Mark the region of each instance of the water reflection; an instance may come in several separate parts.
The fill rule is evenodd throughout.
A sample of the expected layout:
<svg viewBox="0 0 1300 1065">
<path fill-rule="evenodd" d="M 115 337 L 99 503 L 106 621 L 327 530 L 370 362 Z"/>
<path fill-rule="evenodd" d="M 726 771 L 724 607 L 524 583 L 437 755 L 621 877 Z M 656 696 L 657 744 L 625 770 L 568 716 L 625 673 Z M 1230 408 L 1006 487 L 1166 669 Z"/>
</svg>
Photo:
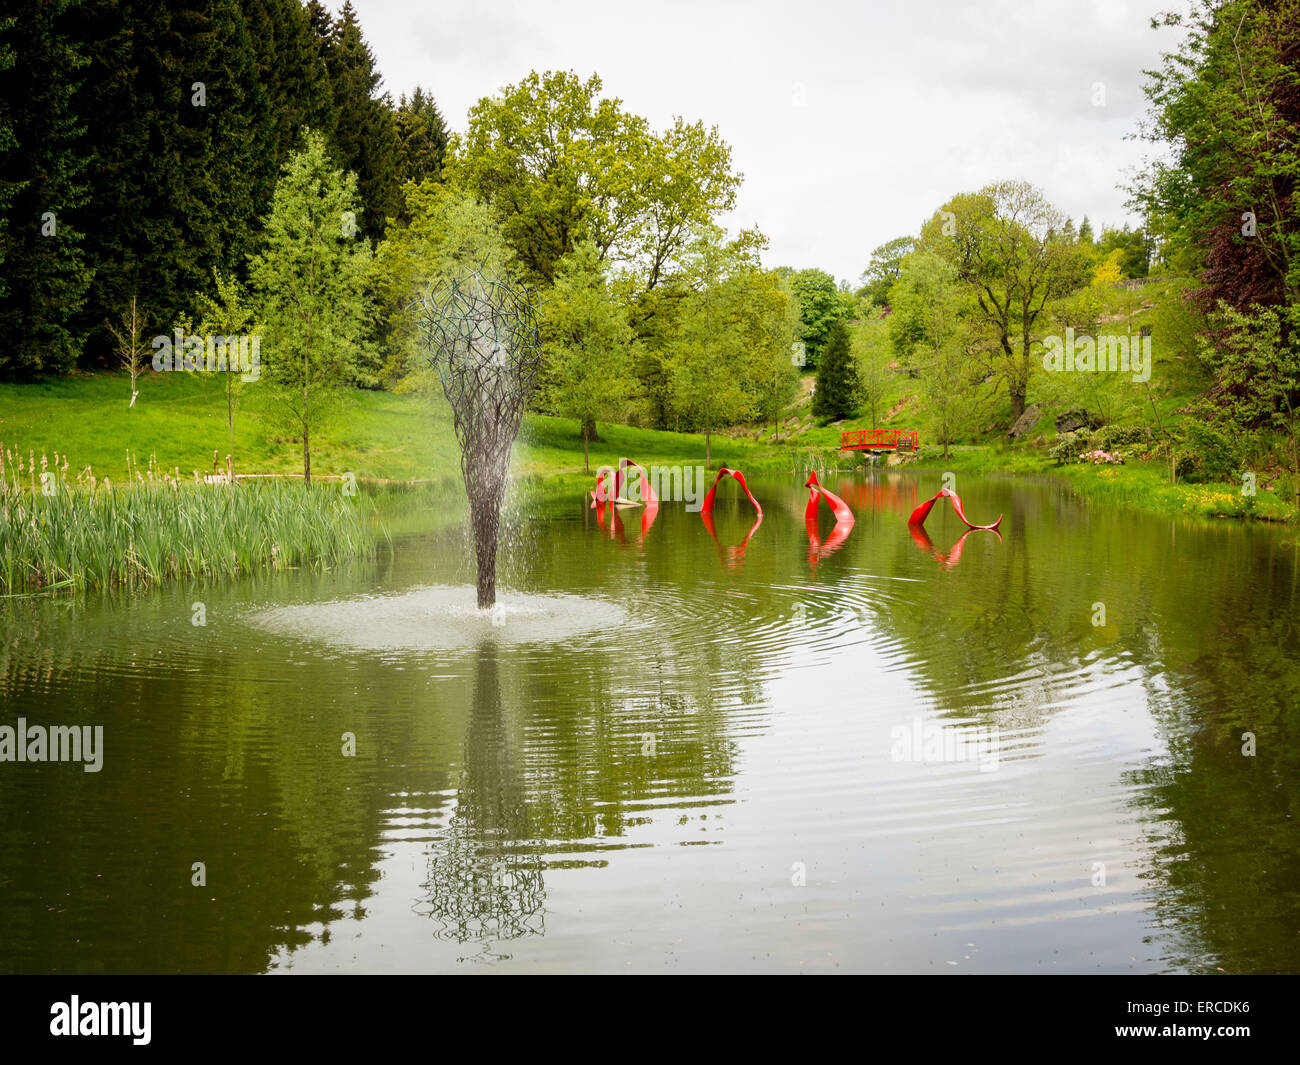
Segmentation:
<svg viewBox="0 0 1300 1065">
<path fill-rule="evenodd" d="M 1002 537 L 970 536 L 947 508 L 930 518 L 935 542 L 906 527 L 916 479 L 885 470 L 868 478 L 838 477 L 834 489 L 858 511 L 855 536 L 813 543 L 796 477 L 753 485 L 768 511 L 761 536 L 727 504 L 711 529 L 681 504 L 664 503 L 636 550 L 620 550 L 611 513 L 597 527 L 584 506 L 526 512 L 503 560 L 503 624 L 473 612 L 460 529 L 415 534 L 363 566 L 111 596 L 0 602 L 0 723 L 104 725 L 105 769 L 1 763 L 0 970 L 19 971 L 453 970 L 468 958 L 518 970 L 1228 971 L 1293 971 L 1300 966 L 1300 816 L 1292 784 L 1300 774 L 1300 547 L 1275 529 L 1181 522 L 1083 506 L 1058 486 L 971 477 L 963 491 L 1010 522 Z M 997 769 L 893 759 L 890 735 L 919 725 L 999 735 Z M 190 885 L 193 861 L 208 863 L 205 889 Z M 196 600 L 207 602 L 207 628 L 190 624 Z M 356 757 L 340 756 L 342 734 L 357 736 Z M 794 862 L 807 868 L 805 887 L 790 884 Z"/>
<path fill-rule="evenodd" d="M 700 516 L 705 528 L 716 545 L 719 558 L 726 567 L 739 568 L 742 564 L 751 539 L 762 524 L 763 518 L 761 511 L 757 513 L 756 517 L 740 543 L 735 545 L 724 545 L 718 538 L 713 510 L 701 511 Z"/>
<path fill-rule="evenodd" d="M 455 810 L 440 841 L 433 845 L 421 909 L 441 927 L 437 935 L 462 944 L 472 941 L 487 945 L 545 933 L 543 865 L 534 847 L 529 845 L 528 788 L 510 715 L 502 700 L 500 680 L 500 652 L 494 642 L 486 641 L 476 651 L 472 701 Z"/>
<path fill-rule="evenodd" d="M 999 544 L 1002 540 L 1000 531 L 996 529 L 967 529 L 953 544 L 947 552 L 937 549 L 922 524 L 908 523 L 908 530 L 914 543 L 922 550 L 928 553 L 947 568 L 953 568 L 959 564 L 966 540 L 972 534 L 978 532 L 988 532 L 997 537 Z"/>
</svg>

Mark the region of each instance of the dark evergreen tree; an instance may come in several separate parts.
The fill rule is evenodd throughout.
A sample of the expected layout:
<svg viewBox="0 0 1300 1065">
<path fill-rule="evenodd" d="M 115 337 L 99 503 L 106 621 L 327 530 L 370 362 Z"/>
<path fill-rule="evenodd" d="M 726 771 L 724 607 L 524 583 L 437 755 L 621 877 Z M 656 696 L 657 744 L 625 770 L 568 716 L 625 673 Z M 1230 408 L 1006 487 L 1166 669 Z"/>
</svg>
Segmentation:
<svg viewBox="0 0 1300 1065">
<path fill-rule="evenodd" d="M 857 404 L 858 375 L 852 354 L 848 327 L 841 318 L 831 324 L 817 370 L 815 392 L 813 398 L 813 412 L 815 416 L 836 420 L 852 416 Z"/>
<path fill-rule="evenodd" d="M 319 3 L 309 6 L 310 17 L 322 49 L 325 65 L 331 81 L 336 119 L 331 143 L 335 160 L 343 169 L 356 173 L 363 212 L 358 225 L 363 236 L 377 240 L 383 235 L 386 218 L 397 216 L 401 207 L 401 156 L 395 113 L 388 95 L 376 95 L 382 80 L 369 47 L 365 41 L 355 9 L 349 0 L 343 7 L 337 19 L 330 20 Z"/>
<path fill-rule="evenodd" d="M 404 94 L 400 99 L 396 114 L 396 124 L 400 145 L 400 180 L 403 184 L 408 181 L 420 182 L 427 178 L 440 179 L 443 160 L 448 146 L 448 132 L 443 118 L 431 94 L 417 86 L 409 100 Z"/>
<path fill-rule="evenodd" d="M 0 207 L 3 211 L 3 286 L 0 290 L 0 374 L 8 378 L 27 378 L 44 371 L 60 371 L 74 366 L 82 341 L 74 320 L 92 276 L 76 215 L 87 199 L 87 175 L 78 140 L 82 132 L 73 101 L 87 60 L 77 46 L 68 16 L 75 5 L 71 0 L 24 0 L 10 4 L 0 34 L 0 101 L 5 101 L 0 120 Z"/>
<path fill-rule="evenodd" d="M 297 0 L 240 0 L 256 60 L 259 80 L 267 97 L 274 123 L 274 152 L 277 171 L 301 145 L 302 130 L 308 127 L 332 136 L 335 123 L 332 88 L 309 10 Z M 321 16 L 329 23 L 329 13 L 320 7 Z"/>
</svg>

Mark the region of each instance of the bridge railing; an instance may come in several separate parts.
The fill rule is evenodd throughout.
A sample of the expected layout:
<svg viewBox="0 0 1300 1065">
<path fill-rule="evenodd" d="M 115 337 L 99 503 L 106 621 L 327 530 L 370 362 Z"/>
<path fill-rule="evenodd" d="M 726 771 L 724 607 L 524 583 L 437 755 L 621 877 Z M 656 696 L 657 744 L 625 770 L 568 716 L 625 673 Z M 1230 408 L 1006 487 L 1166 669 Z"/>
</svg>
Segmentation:
<svg viewBox="0 0 1300 1065">
<path fill-rule="evenodd" d="M 862 449 L 892 449 L 914 451 L 919 448 L 919 434 L 916 430 L 896 429 L 875 429 L 871 430 L 855 430 L 843 431 L 841 435 L 841 450 Z"/>
</svg>

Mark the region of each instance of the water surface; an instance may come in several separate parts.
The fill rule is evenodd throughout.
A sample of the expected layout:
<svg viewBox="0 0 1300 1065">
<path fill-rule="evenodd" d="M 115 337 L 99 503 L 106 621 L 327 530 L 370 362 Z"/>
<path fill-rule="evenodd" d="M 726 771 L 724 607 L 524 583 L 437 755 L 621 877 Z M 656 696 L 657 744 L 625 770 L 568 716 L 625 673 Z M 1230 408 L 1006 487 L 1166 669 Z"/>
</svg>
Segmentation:
<svg viewBox="0 0 1300 1065">
<path fill-rule="evenodd" d="M 922 539 L 909 534 L 905 516 L 938 479 L 884 473 L 828 479 L 858 515 L 848 538 L 836 538 L 828 516 L 810 543 L 798 477 L 750 481 L 766 512 L 760 528 L 733 484 L 721 488 L 714 532 L 680 503 L 664 503 L 648 530 L 634 509 L 612 525 L 574 498 L 524 510 L 503 559 L 503 612 L 477 613 L 458 525 L 403 535 L 375 563 L 90 598 L 39 596 L 0 603 L 0 724 L 102 724 L 106 751 L 99 774 L 72 764 L 0 763 L 0 970 L 9 972 L 528 971 L 1247 972 L 1300 970 L 1300 891 L 1297 544 L 1290 530 L 1182 521 L 1084 505 L 1055 484 L 969 476 L 957 485 L 973 522 L 1005 515 L 1001 535 L 962 532 L 950 509 L 935 509 Z"/>
</svg>

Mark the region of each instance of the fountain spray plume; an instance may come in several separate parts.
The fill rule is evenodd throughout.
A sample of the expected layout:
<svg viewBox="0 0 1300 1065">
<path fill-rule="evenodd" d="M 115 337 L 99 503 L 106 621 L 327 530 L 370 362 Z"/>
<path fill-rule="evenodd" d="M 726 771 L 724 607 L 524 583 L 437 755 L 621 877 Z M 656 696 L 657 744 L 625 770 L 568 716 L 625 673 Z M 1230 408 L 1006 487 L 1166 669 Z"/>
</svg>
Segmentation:
<svg viewBox="0 0 1300 1065">
<path fill-rule="evenodd" d="M 461 449 L 461 467 L 469 504 L 477 567 L 477 606 L 489 609 L 496 601 L 496 562 L 501 508 L 505 492 L 511 450 L 526 405 L 538 381 L 541 363 L 537 301 L 532 294 L 497 278 L 480 269 L 434 282 L 417 302 L 422 347 L 426 359 L 436 371 L 453 413 L 454 429 Z"/>
</svg>

